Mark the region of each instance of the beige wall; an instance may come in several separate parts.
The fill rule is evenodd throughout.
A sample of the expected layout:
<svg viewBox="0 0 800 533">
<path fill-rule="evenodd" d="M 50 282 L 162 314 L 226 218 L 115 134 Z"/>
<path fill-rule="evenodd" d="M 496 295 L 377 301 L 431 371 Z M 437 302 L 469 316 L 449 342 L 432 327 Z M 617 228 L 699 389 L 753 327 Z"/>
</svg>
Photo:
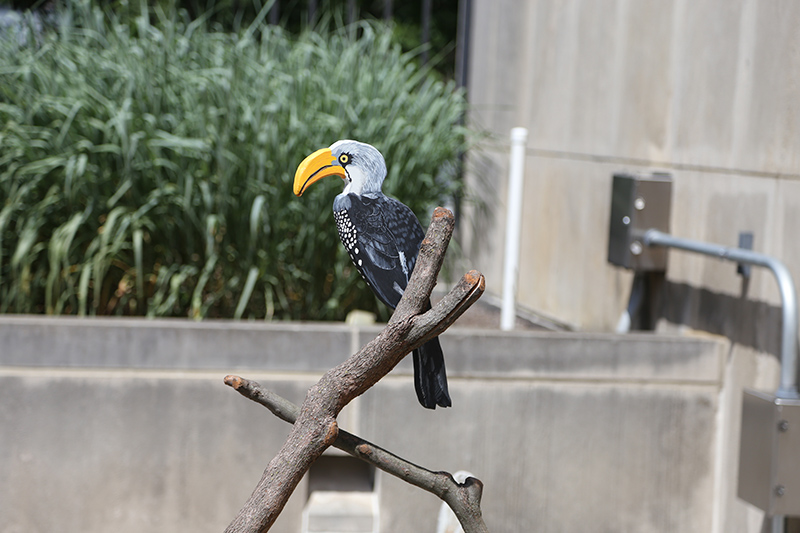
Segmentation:
<svg viewBox="0 0 800 533">
<path fill-rule="evenodd" d="M 499 294 L 502 281 L 503 228 L 509 130 L 516 125 L 530 129 L 526 166 L 519 298 L 522 305 L 588 330 L 610 330 L 626 304 L 631 275 L 606 264 L 606 248 L 612 172 L 666 169 L 674 175 L 672 233 L 679 236 L 736 246 L 739 231 L 754 231 L 756 250 L 779 257 L 800 279 L 800 240 L 794 236 L 800 225 L 800 37 L 800 4 L 793 1 L 722 0 L 676 1 L 651 0 L 474 1 L 469 89 L 473 123 L 496 135 L 471 154 L 474 172 L 481 174 L 494 217 L 487 220 L 468 210 L 465 215 L 466 242 L 474 264 L 487 275 L 489 291 Z M 732 265 L 678 252 L 670 254 L 669 280 L 739 297 L 742 284 Z M 756 270 L 748 295 L 776 306 L 781 303 L 770 273 Z M 472 175 L 473 193 L 479 189 Z M 480 232 L 468 231 L 477 224 Z"/>
<path fill-rule="evenodd" d="M 744 0 L 473 0 L 469 91 L 472 125 L 487 129 L 493 135 L 469 154 L 469 192 L 488 202 L 483 211 L 467 205 L 461 218 L 461 235 L 470 265 L 486 274 L 488 293 L 501 294 L 509 129 L 528 127 L 520 273 L 518 299 L 520 306 L 583 330 L 612 331 L 626 306 L 633 275 L 606 262 L 612 172 L 666 170 L 673 175 L 671 234 L 735 247 L 740 231 L 753 231 L 755 250 L 781 259 L 800 283 L 800 26 L 800 2 Z M 682 252 L 670 252 L 665 296 L 658 329 L 721 334 L 734 341 L 725 360 L 725 384 L 720 391 L 721 412 L 716 422 L 719 435 L 714 532 L 760 531 L 760 512 L 735 497 L 736 487 L 741 387 L 776 387 L 780 298 L 771 273 L 757 268 L 746 287 L 733 264 Z"/>
</svg>

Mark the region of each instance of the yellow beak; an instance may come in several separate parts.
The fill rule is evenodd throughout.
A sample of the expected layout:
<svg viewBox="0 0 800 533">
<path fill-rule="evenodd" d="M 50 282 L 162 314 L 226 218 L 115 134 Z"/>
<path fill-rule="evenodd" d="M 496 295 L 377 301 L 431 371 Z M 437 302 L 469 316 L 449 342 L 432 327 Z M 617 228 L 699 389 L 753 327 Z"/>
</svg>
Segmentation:
<svg viewBox="0 0 800 533">
<path fill-rule="evenodd" d="M 329 148 L 324 148 L 314 152 L 303 160 L 297 169 L 294 180 L 293 187 L 294 194 L 299 197 L 313 183 L 327 176 L 338 176 L 345 180 L 346 175 L 343 167 L 338 164 L 336 159 Z"/>
</svg>

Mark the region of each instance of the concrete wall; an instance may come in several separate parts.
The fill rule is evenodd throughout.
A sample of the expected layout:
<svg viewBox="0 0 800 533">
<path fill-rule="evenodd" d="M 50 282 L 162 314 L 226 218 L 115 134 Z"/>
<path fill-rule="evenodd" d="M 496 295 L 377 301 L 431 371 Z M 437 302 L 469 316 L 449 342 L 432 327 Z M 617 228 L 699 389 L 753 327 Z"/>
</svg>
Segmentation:
<svg viewBox="0 0 800 533">
<path fill-rule="evenodd" d="M 0 532 L 221 531 L 243 503 L 288 432 L 287 425 L 223 385 L 222 378 L 232 371 L 261 381 L 296 403 L 322 372 L 374 337 L 379 328 L 337 325 L 22 317 L 2 316 L 0 328 Z M 428 412 L 417 405 L 407 361 L 342 414 L 341 426 L 430 469 L 469 470 L 486 483 L 482 509 L 492 532 L 546 531 L 685 532 L 718 531 L 731 481 L 720 453 L 728 453 L 722 443 L 739 438 L 722 423 L 726 402 L 740 402 L 738 392 L 727 392 L 724 343 L 706 339 L 668 336 L 517 332 L 454 328 L 443 337 L 454 408 Z M 375 485 L 380 507 L 380 532 L 433 531 L 440 503 L 435 497 L 379 472 Z M 298 533 L 309 488 L 305 483 L 297 490 L 275 531 Z"/>
<path fill-rule="evenodd" d="M 528 127 L 520 273 L 518 299 L 520 306 L 586 331 L 611 331 L 626 306 L 633 275 L 606 262 L 612 173 L 663 170 L 673 174 L 671 234 L 736 247 L 740 231 L 754 232 L 754 250 L 780 258 L 796 280 L 800 280 L 800 36 L 800 3 L 790 0 L 761 2 L 757 0 L 473 0 L 469 77 L 472 124 L 486 129 L 493 135 L 468 155 L 470 192 L 488 202 L 483 210 L 467 206 L 459 222 L 469 266 L 485 273 L 490 294 L 501 293 L 509 129 L 516 126 Z M 749 283 L 744 283 L 733 264 L 671 250 L 660 303 L 655 310 L 659 331 L 702 331 L 724 336 L 732 342 L 725 359 L 723 401 L 719 421 L 729 435 L 738 435 L 740 407 L 735 400 L 742 385 L 773 391 L 777 383 L 781 301 L 772 274 L 756 268 Z M 714 531 L 737 532 L 758 531 L 760 515 L 737 499 L 730 479 Z M 735 479 L 738 441 L 723 443 L 721 475 Z"/>
<path fill-rule="evenodd" d="M 740 231 L 754 231 L 754 249 L 780 258 L 800 280 L 800 122 L 800 4 L 793 0 L 760 1 L 756 0 L 473 0 L 469 89 L 473 125 L 485 128 L 495 136 L 470 154 L 472 191 L 488 201 L 488 214 L 467 209 L 461 221 L 471 266 L 485 273 L 489 292 L 501 292 L 509 129 L 520 125 L 530 131 L 526 164 L 519 301 L 524 306 L 586 330 L 611 330 L 626 304 L 632 276 L 606 263 L 606 253 L 612 172 L 645 172 L 660 168 L 673 174 L 672 233 L 678 236 L 735 246 Z M 756 320 L 768 328 L 780 299 L 771 274 L 757 268 L 746 292 L 733 265 L 681 252 L 670 252 L 668 279 L 675 294 L 664 313 L 671 322 L 726 335 L 742 321 Z M 764 302 L 767 307 L 730 314 L 730 299 L 739 299 L 744 291 L 750 300 Z M 769 352 L 771 335 L 752 336 L 748 345 Z M 724 318 L 713 321 L 696 310 L 699 305 Z"/>
</svg>

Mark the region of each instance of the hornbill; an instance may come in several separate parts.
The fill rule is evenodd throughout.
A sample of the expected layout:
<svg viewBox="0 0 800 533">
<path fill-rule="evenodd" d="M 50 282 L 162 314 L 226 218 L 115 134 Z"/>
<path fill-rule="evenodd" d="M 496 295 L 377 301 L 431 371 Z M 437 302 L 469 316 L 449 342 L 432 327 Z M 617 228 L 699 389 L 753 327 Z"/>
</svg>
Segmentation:
<svg viewBox="0 0 800 533">
<path fill-rule="evenodd" d="M 397 306 L 406 288 L 415 264 L 420 246 L 425 234 L 418 220 L 410 208 L 398 201 L 382 194 L 382 185 L 387 173 L 385 161 L 381 153 L 371 145 L 351 140 L 340 140 L 328 147 L 316 151 L 303 160 L 296 171 L 293 187 L 294 194 L 300 197 L 312 183 L 328 176 L 338 176 L 344 180 L 344 191 L 334 199 L 333 210 L 340 238 L 352 261 L 369 286 L 383 303 L 393 309 Z M 451 406 L 447 383 L 443 353 L 438 338 L 434 338 L 413 352 L 414 382 L 418 399 L 422 406 L 432 409 Z"/>
</svg>

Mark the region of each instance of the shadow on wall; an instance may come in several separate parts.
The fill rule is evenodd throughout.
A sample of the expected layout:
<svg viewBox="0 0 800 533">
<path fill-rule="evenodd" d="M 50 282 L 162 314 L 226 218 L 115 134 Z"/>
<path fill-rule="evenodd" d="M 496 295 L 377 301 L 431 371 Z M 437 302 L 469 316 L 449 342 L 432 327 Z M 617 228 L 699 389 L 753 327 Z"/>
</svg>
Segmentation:
<svg viewBox="0 0 800 533">
<path fill-rule="evenodd" d="M 738 297 L 723 294 L 681 283 L 666 281 L 660 295 L 661 303 L 658 307 L 657 318 L 662 318 L 672 323 L 724 336 L 736 343 L 780 357 L 781 307 L 758 301 L 747 299 L 747 285 L 743 286 L 742 295 Z"/>
</svg>

